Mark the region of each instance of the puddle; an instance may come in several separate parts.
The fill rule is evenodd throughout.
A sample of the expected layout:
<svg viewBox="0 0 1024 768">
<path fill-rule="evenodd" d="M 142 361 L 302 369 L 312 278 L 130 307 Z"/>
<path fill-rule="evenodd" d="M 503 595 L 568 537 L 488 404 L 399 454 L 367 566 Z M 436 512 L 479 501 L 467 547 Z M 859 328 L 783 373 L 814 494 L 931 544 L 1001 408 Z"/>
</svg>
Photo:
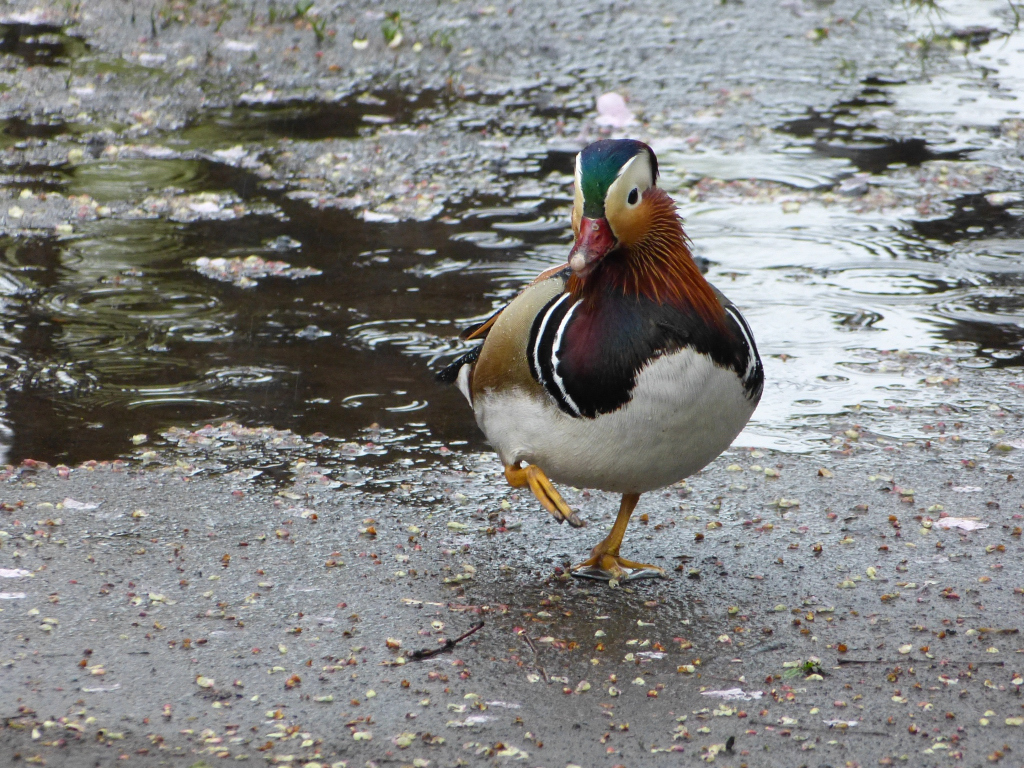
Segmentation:
<svg viewBox="0 0 1024 768">
<path fill-rule="evenodd" d="M 567 256 L 574 147 L 546 144 L 554 120 L 575 121 L 592 106 L 555 87 L 529 85 L 497 94 L 374 90 L 333 102 L 284 101 L 253 92 L 245 103 L 203 115 L 166 142 L 217 151 L 241 143 L 273 148 L 284 138 L 311 141 L 444 121 L 455 130 L 543 136 L 546 142 L 511 142 L 502 160 L 484 170 L 509 182 L 509 196 L 463 200 L 428 221 L 376 222 L 346 210 L 314 207 L 241 168 L 198 158 L 94 159 L 76 166 L 3 168 L 3 186 L 90 196 L 120 212 L 117 217 L 77 222 L 70 237 L 0 237 L 0 460 L 42 459 L 53 463 L 112 458 L 132 451 L 133 434 L 183 445 L 207 437 L 196 425 L 234 423 L 354 441 L 348 455 L 419 461 L 446 445 L 487 450 L 459 392 L 436 384 L 433 373 L 468 346 L 456 339 L 459 330 L 513 297 L 526 281 Z M 902 176 L 891 171 L 941 160 L 993 160 L 993 134 L 943 122 L 950 104 L 959 120 L 980 93 L 1000 104 L 999 120 L 1017 113 L 1010 97 L 1024 40 L 962 28 L 959 39 L 978 68 L 902 83 L 866 78 L 855 97 L 791 119 L 780 128 L 789 145 L 776 152 L 689 151 L 683 139 L 656 144 L 666 188 L 674 194 L 709 278 L 744 309 L 765 360 L 767 385 L 761 405 L 737 444 L 812 451 L 831 439 L 831 420 L 855 407 L 972 406 L 954 390 L 922 384 L 925 374 L 886 352 L 936 353 L 972 367 L 1024 367 L 1024 198 L 995 189 L 966 195 L 951 176 L 929 211 L 817 204 L 815 194 L 857 171 L 875 175 L 863 185 L 920 186 L 934 164 Z M 690 202 L 690 185 L 702 178 L 784 184 L 810 201 L 787 207 L 771 197 Z M 58 28 L 2 27 L 6 52 L 56 64 L 78 54 Z M 57 120 L 18 118 L 3 123 L 1 141 L 47 140 L 74 129 Z M 911 437 L 894 422 L 892 438 Z"/>
<path fill-rule="evenodd" d="M 236 198 L 243 208 L 229 219 L 209 215 L 182 222 L 156 217 L 83 223 L 66 239 L 3 239 L 0 266 L 0 387 L 4 393 L 3 421 L 11 431 L 6 461 L 33 458 L 65 463 L 129 453 L 131 435 L 223 420 L 349 439 L 375 424 L 392 435 L 393 450 L 435 450 L 441 442 L 487 449 L 456 389 L 436 385 L 433 371 L 463 348 L 456 331 L 509 298 L 538 271 L 563 259 L 568 246 L 568 198 L 560 184 L 533 184 L 542 195 L 472 201 L 433 221 L 369 223 L 346 211 L 316 208 L 263 188 L 246 171 L 208 161 L 147 159 L 87 163 L 74 168 L 62 189 L 109 203 L 169 194 Z M 710 260 L 709 277 L 745 310 L 766 361 L 768 384 L 763 402 L 740 443 L 807 451 L 828 435 L 807 430 L 807 424 L 860 403 L 926 403 L 949 394 L 919 390 L 899 371 L 865 365 L 864 349 L 942 350 L 947 343 L 969 342 L 979 348 L 958 353 L 994 366 L 1020 365 L 1024 315 L 1020 294 L 1024 271 L 1018 214 L 976 195 L 957 201 L 946 219 L 903 224 L 884 214 L 854 214 L 839 206 L 804 205 L 797 214 L 783 214 L 778 204 L 716 205 L 693 203 L 680 208 L 700 255 Z M 207 273 L 211 268 L 251 268 L 251 283 L 240 284 Z M 549 160 L 543 152 L 521 166 L 532 174 Z"/>
<path fill-rule="evenodd" d="M 88 51 L 88 45 L 81 38 L 66 34 L 59 25 L 6 22 L 0 24 L 0 54 L 15 56 L 22 59 L 27 66 L 65 66 Z"/>
<path fill-rule="evenodd" d="M 85 224 L 69 239 L 5 240 L 0 275 L 7 281 L 0 312 L 6 420 L 15 432 L 8 458 L 31 456 L 66 462 L 125 453 L 131 435 L 224 418 L 347 437 L 376 422 L 386 429 L 427 423 L 449 440 L 470 439 L 483 446 L 455 390 L 435 385 L 431 360 L 453 349 L 452 307 L 482 315 L 490 308 L 495 287 L 485 266 L 494 259 L 489 250 L 458 236 L 512 222 L 536 221 L 551 212 L 540 202 L 507 211 L 479 211 L 458 225 L 439 223 L 367 224 L 346 211 L 320 211 L 281 195 L 273 197 L 276 213 L 177 223 L 164 219 L 102 220 Z M 256 204 L 256 180 L 243 171 L 201 160 L 134 160 L 78 165 L 64 191 L 91 194 L 99 201 L 139 200 L 167 188 L 186 194 L 222 190 Z M 296 279 L 268 274 L 246 289 L 202 274 L 196 262 L 204 258 L 245 259 L 250 256 L 321 273 Z M 550 227 L 527 228 L 514 239 L 517 248 L 550 239 Z M 444 257 L 423 251 L 426 244 L 444 248 Z"/>
<path fill-rule="evenodd" d="M 667 166 L 663 172 L 664 183 L 680 186 L 706 177 L 726 181 L 756 179 L 780 183 L 800 189 L 811 189 L 831 186 L 840 178 L 854 170 L 845 158 L 818 157 L 806 149 L 795 149 L 778 153 L 725 153 L 712 151 L 695 153 L 685 153 L 672 149 L 658 153 L 659 163 Z"/>
<path fill-rule="evenodd" d="M 248 175 L 236 173 L 227 166 L 194 159 L 172 159 L 155 161 L 144 158 L 86 163 L 73 167 L 66 188 L 69 194 L 88 194 L 101 203 L 128 200 L 139 201 L 150 195 L 167 189 L 186 192 L 213 191 L 238 188 L 254 191 L 257 184 Z"/>
<path fill-rule="evenodd" d="M 916 123 L 923 123 L 926 115 L 934 133 L 944 132 L 951 139 L 969 141 L 978 146 L 989 146 L 992 140 L 985 132 L 1005 121 L 1021 120 L 1024 116 L 1019 96 L 1024 92 L 1024 33 L 1014 7 L 995 2 L 982 3 L 975 0 L 943 0 L 940 14 L 910 14 L 910 27 L 917 36 L 920 48 L 922 76 L 893 91 L 893 108 Z M 962 66 L 953 67 L 942 64 L 944 55 L 961 62 Z"/>
<path fill-rule="evenodd" d="M 12 118 L 3 122 L 2 133 L 5 137 L 18 140 L 31 138 L 40 139 L 48 139 L 65 134 L 68 130 L 68 125 L 60 119 L 52 119 L 44 121 L 29 120 L 24 118 Z"/>
<path fill-rule="evenodd" d="M 1023 364 L 1024 319 L 1018 287 L 1024 279 L 1024 264 L 1017 255 L 1024 242 L 1000 240 L 998 250 L 978 232 L 954 239 L 959 212 L 946 220 L 904 224 L 886 215 L 854 214 L 837 207 L 805 206 L 796 214 L 782 214 L 778 205 L 716 206 L 699 204 L 683 207 L 687 228 L 700 253 L 712 261 L 709 277 L 743 309 L 756 334 L 766 369 L 766 392 L 752 422 L 738 443 L 805 451 L 814 438 L 801 428 L 787 434 L 786 426 L 808 425 L 827 415 L 841 413 L 857 403 L 884 407 L 951 402 L 951 394 L 917 386 L 925 374 L 909 377 L 902 366 L 864 368 L 860 361 L 875 359 L 872 350 L 906 350 L 936 352 L 992 368 Z M 931 232 L 949 234 L 949 241 L 932 236 Z"/>
</svg>

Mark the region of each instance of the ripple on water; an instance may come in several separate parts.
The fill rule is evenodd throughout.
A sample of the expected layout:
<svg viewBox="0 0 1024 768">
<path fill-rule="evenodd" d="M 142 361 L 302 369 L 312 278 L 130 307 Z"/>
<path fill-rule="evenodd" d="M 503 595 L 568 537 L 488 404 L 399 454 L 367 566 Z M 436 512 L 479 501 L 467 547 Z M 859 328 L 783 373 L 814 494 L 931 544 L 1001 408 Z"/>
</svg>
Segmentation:
<svg viewBox="0 0 1024 768">
<path fill-rule="evenodd" d="M 523 245 L 523 241 L 513 237 L 503 236 L 500 232 L 490 231 L 479 231 L 475 232 L 466 232 L 453 235 L 452 239 L 455 241 L 469 242 L 481 248 L 500 250 L 507 250 L 517 248 Z"/>
<path fill-rule="evenodd" d="M 75 167 L 68 184 L 68 193 L 73 194 L 87 194 L 102 203 L 123 200 L 140 200 L 146 196 L 165 189 L 172 188 L 187 191 L 208 191 L 210 163 L 202 160 L 186 159 L 122 159 L 115 161 L 105 161 L 85 163 Z"/>
<path fill-rule="evenodd" d="M 252 366 L 236 366 L 222 369 L 214 369 L 207 372 L 207 378 L 216 386 L 231 388 L 239 388 L 259 386 L 270 383 L 289 373 L 286 369 L 278 367 Z"/>
</svg>

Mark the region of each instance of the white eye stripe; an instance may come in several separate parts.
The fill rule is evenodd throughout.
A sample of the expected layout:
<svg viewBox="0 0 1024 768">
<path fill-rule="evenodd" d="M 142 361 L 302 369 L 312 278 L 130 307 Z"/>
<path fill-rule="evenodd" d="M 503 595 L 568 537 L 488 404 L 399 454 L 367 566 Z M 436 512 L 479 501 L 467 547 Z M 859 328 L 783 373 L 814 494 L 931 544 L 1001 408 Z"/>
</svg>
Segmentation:
<svg viewBox="0 0 1024 768">
<path fill-rule="evenodd" d="M 582 216 L 584 204 L 582 185 L 582 176 L 581 153 L 576 155 L 575 166 L 575 171 L 574 175 L 575 179 L 573 194 L 574 201 L 573 206 L 574 216 Z"/>
<path fill-rule="evenodd" d="M 625 175 L 627 171 L 637 159 L 640 155 L 639 153 L 631 158 L 620 168 L 616 178 L 620 178 Z"/>
<path fill-rule="evenodd" d="M 645 151 L 641 151 L 622 165 L 616 178 L 609 187 L 606 196 L 606 205 L 617 207 L 633 208 L 640 203 L 644 193 L 654 185 L 650 154 Z M 637 193 L 635 201 L 630 198 L 634 188 Z"/>
</svg>

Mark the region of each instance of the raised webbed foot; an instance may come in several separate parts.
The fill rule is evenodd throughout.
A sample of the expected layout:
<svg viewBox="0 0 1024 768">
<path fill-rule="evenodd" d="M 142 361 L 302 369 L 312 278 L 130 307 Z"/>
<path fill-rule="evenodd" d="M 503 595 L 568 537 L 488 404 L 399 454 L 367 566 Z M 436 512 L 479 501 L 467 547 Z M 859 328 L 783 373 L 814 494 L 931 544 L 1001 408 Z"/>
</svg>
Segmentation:
<svg viewBox="0 0 1024 768">
<path fill-rule="evenodd" d="M 505 465 L 505 477 L 511 486 L 518 487 L 528 486 L 541 504 L 559 523 L 567 522 L 574 527 L 583 527 L 585 524 L 578 516 L 566 503 L 542 470 L 534 464 L 522 468 L 511 465 Z"/>
</svg>

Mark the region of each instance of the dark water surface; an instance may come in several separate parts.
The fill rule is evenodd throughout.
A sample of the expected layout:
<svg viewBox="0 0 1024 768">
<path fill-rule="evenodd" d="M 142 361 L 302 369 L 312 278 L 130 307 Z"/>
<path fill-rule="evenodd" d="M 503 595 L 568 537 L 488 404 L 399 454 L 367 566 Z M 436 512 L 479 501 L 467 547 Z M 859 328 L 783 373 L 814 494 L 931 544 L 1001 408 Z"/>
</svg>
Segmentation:
<svg viewBox="0 0 1024 768">
<path fill-rule="evenodd" d="M 9 22 L 0 24 L 0 55 L 17 57 L 27 66 L 64 66 L 88 50 L 88 45 L 79 37 L 67 34 L 60 26 L 44 23 L 30 23 Z"/>
</svg>

